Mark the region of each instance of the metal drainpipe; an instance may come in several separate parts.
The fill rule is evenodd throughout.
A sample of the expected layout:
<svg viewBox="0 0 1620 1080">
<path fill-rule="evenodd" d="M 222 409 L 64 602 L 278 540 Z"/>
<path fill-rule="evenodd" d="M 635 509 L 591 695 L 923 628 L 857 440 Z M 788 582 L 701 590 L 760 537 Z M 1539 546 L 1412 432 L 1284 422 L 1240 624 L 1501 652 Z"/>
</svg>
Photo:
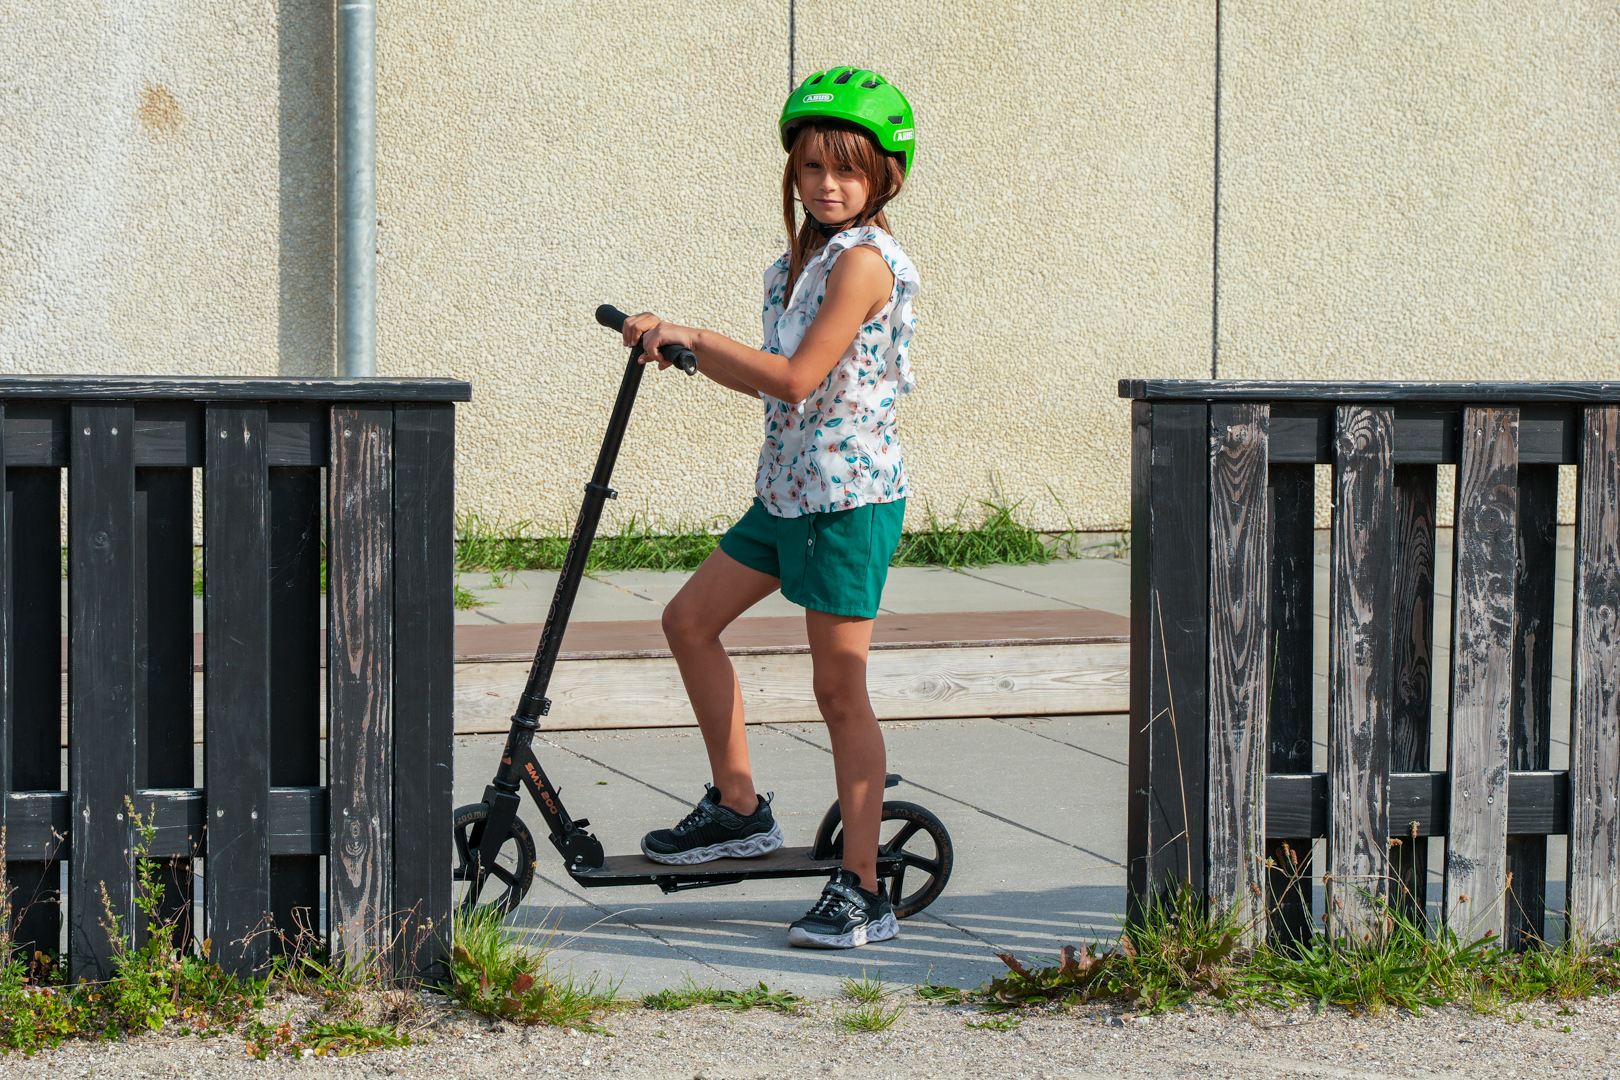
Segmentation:
<svg viewBox="0 0 1620 1080">
<path fill-rule="evenodd" d="M 377 217 L 376 209 L 375 10 L 372 0 L 337 1 L 335 33 L 337 96 L 336 181 L 336 257 L 337 263 L 336 336 L 339 374 L 344 377 L 371 377 L 376 375 L 376 273 Z"/>
</svg>

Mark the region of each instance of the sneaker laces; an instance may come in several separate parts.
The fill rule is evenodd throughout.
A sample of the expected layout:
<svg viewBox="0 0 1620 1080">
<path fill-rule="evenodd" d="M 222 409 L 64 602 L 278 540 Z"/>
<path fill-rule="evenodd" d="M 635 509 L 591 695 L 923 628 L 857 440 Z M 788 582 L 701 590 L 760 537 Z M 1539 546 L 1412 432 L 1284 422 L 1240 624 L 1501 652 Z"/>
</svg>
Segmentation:
<svg viewBox="0 0 1620 1080">
<path fill-rule="evenodd" d="M 706 799 L 699 802 L 690 813 L 674 826 L 672 831 L 677 834 L 683 834 L 714 819 L 714 805 Z"/>
<path fill-rule="evenodd" d="M 853 903 L 864 910 L 865 905 L 851 888 L 837 881 L 830 881 L 825 887 L 820 897 L 809 913 L 811 915 L 831 915 L 843 902 Z"/>
</svg>

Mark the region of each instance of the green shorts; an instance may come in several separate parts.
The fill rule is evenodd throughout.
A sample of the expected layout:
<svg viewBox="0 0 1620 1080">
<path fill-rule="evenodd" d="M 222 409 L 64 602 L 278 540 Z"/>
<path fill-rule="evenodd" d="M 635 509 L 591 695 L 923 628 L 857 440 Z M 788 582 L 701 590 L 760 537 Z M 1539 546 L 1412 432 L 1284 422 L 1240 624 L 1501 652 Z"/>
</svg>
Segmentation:
<svg viewBox="0 0 1620 1080">
<path fill-rule="evenodd" d="M 890 562 L 900 540 L 906 500 L 866 505 L 845 511 L 807 514 L 794 518 L 776 518 L 757 498 L 748 511 L 720 540 L 720 549 L 745 566 L 779 579 L 783 597 L 802 607 L 841 616 L 872 618 L 876 617 Z"/>
</svg>

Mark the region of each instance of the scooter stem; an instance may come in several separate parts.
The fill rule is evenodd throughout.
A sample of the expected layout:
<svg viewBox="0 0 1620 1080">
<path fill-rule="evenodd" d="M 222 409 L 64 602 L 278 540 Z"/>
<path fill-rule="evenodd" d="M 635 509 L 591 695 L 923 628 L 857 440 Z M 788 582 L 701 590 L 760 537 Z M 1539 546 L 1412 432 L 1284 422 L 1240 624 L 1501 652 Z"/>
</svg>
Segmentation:
<svg viewBox="0 0 1620 1080">
<path fill-rule="evenodd" d="M 532 732 L 538 728 L 539 717 L 548 714 L 550 705 L 546 694 L 606 500 L 618 496 L 609 485 L 643 374 L 642 351 L 638 345 L 630 354 L 593 473 L 570 540 L 554 596 L 525 689 L 511 722 Z"/>
</svg>

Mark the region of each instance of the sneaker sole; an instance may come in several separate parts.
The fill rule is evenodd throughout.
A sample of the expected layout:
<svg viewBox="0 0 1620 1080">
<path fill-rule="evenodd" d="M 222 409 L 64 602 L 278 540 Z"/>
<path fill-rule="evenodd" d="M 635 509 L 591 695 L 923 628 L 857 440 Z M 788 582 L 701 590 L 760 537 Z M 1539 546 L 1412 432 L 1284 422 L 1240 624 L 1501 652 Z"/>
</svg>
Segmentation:
<svg viewBox="0 0 1620 1080">
<path fill-rule="evenodd" d="M 650 860 L 667 865 L 690 865 L 727 858 L 757 858 L 768 854 L 782 847 L 785 842 L 779 825 L 774 824 L 769 832 L 741 839 L 682 852 L 668 853 L 656 853 L 648 849 L 644 840 L 642 846 L 643 854 Z"/>
<path fill-rule="evenodd" d="M 891 912 L 874 924 L 864 924 L 853 929 L 850 933 L 843 935 L 824 935 L 811 933 L 797 926 L 790 927 L 788 938 L 790 946 L 806 948 L 837 949 L 848 949 L 875 942 L 892 939 L 898 936 L 898 925 L 895 916 Z"/>
</svg>

